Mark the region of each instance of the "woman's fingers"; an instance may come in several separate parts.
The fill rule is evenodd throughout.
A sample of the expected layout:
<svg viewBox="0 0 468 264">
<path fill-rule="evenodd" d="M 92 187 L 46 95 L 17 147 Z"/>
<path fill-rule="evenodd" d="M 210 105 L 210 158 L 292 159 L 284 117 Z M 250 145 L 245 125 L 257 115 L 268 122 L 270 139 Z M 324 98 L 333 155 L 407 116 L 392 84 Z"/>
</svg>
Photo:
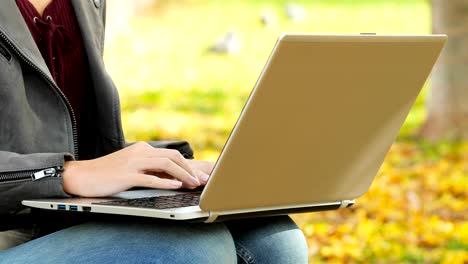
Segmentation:
<svg viewBox="0 0 468 264">
<path fill-rule="evenodd" d="M 171 159 L 166 157 L 159 157 L 157 158 L 143 158 L 139 160 L 137 165 L 140 172 L 144 173 L 148 172 L 150 173 L 154 172 L 158 172 L 165 173 L 179 180 L 184 183 L 188 187 L 194 188 L 200 186 L 200 181 L 194 176 L 190 174 L 175 162 Z M 150 176 L 156 178 L 158 177 L 152 176 Z"/>
<path fill-rule="evenodd" d="M 189 163 L 189 160 L 186 160 L 179 151 L 172 149 L 159 148 L 155 148 L 145 142 L 138 142 L 128 148 L 132 148 L 133 152 L 133 156 L 148 158 L 167 158 L 171 160 L 186 171 L 188 173 L 193 176 L 194 176 L 192 168 Z"/>
<path fill-rule="evenodd" d="M 193 170 L 199 170 L 209 175 L 210 174 L 211 174 L 214 167 L 215 163 L 207 161 L 191 160 L 186 160 L 189 165 L 192 169 Z"/>
<path fill-rule="evenodd" d="M 187 161 L 182 155 L 179 151 L 171 149 L 155 148 L 153 148 L 153 150 L 149 157 L 165 157 L 171 160 L 182 168 L 189 173 L 189 174 L 194 176 L 192 168 Z"/>
<path fill-rule="evenodd" d="M 212 162 L 205 161 L 191 160 L 187 160 L 187 161 L 191 167 L 195 175 L 201 181 L 199 182 L 203 185 L 207 185 L 206 184 L 214 167 L 214 163 Z"/>
<path fill-rule="evenodd" d="M 202 171 L 198 170 L 193 170 L 194 172 L 194 174 L 198 179 L 201 185 L 206 185 L 207 182 L 210 176 Z M 159 178 L 168 179 L 174 179 L 174 177 L 164 172 L 145 172 L 145 174 L 147 174 L 159 177 Z"/>
<path fill-rule="evenodd" d="M 135 177 L 138 183 L 137 186 L 160 189 L 178 189 L 182 187 L 182 182 L 175 180 L 159 178 L 151 175 L 143 174 L 137 174 Z"/>
<path fill-rule="evenodd" d="M 202 185 L 206 185 L 207 182 L 209 178 L 209 175 L 204 172 L 200 170 L 194 170 L 194 173 L 195 175 L 199 180 Z"/>
</svg>

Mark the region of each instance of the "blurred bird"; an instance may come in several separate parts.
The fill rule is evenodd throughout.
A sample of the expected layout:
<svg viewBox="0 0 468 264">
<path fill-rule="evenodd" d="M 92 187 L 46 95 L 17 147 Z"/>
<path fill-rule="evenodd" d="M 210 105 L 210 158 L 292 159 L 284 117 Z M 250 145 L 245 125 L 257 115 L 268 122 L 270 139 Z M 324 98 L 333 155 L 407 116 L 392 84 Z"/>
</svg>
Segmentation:
<svg viewBox="0 0 468 264">
<path fill-rule="evenodd" d="M 219 53 L 226 53 L 230 54 L 237 53 L 240 51 L 241 45 L 240 41 L 236 33 L 231 31 L 230 31 L 225 34 L 223 38 L 222 38 L 210 47 L 209 50 L 210 52 Z"/>
<path fill-rule="evenodd" d="M 277 19 L 276 18 L 275 14 L 271 12 L 265 11 L 261 14 L 260 19 L 260 23 L 265 27 L 270 27 L 275 24 Z"/>
<path fill-rule="evenodd" d="M 297 22 L 304 20 L 306 15 L 306 13 L 305 9 L 301 6 L 297 4 L 292 3 L 288 3 L 285 7 L 285 13 L 289 20 Z"/>
</svg>

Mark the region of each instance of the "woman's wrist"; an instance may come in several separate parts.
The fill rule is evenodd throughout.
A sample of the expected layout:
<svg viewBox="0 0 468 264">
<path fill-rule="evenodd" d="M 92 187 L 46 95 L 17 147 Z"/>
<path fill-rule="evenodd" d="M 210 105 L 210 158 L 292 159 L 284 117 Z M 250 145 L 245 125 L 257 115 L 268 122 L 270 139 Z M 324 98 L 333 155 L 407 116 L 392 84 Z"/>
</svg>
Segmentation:
<svg viewBox="0 0 468 264">
<path fill-rule="evenodd" d="M 80 161 L 65 161 L 64 166 L 64 170 L 62 174 L 63 182 L 63 191 L 71 195 L 75 195 L 77 194 L 73 192 L 73 187 L 72 180 L 74 173 Z"/>
</svg>

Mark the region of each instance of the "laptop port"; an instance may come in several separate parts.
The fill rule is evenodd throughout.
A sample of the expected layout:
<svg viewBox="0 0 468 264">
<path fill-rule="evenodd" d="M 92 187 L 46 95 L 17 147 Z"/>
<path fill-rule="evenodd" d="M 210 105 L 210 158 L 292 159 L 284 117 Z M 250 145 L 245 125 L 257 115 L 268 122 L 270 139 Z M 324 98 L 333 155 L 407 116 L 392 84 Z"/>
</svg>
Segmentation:
<svg viewBox="0 0 468 264">
<path fill-rule="evenodd" d="M 90 212 L 91 211 L 91 207 L 85 206 L 82 207 L 83 212 Z"/>
<path fill-rule="evenodd" d="M 60 203 L 57 207 L 58 210 L 66 210 L 66 205 L 61 205 Z"/>
<path fill-rule="evenodd" d="M 69 208 L 70 211 L 78 211 L 78 206 L 74 205 L 70 205 Z"/>
</svg>

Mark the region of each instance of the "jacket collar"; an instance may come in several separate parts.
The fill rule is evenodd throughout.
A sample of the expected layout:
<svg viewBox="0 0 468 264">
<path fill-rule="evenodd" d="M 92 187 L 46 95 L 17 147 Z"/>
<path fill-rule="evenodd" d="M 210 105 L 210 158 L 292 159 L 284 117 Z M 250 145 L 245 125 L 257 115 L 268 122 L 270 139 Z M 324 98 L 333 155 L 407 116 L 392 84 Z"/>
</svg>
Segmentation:
<svg viewBox="0 0 468 264">
<path fill-rule="evenodd" d="M 52 81 L 53 79 L 47 66 L 22 16 L 14 0 L 8 0 L 6 1 L 2 1 L 0 11 L 0 30 L 22 55 L 47 75 Z"/>
<path fill-rule="evenodd" d="M 94 54 L 98 51 L 103 52 L 103 45 L 104 27 L 102 17 L 103 19 L 103 8 L 100 9 L 93 4 L 98 1 L 88 0 L 71 0 L 78 23 L 80 27 L 83 41 L 88 54 L 88 57 L 93 56 L 102 57 L 98 54 Z"/>
</svg>

